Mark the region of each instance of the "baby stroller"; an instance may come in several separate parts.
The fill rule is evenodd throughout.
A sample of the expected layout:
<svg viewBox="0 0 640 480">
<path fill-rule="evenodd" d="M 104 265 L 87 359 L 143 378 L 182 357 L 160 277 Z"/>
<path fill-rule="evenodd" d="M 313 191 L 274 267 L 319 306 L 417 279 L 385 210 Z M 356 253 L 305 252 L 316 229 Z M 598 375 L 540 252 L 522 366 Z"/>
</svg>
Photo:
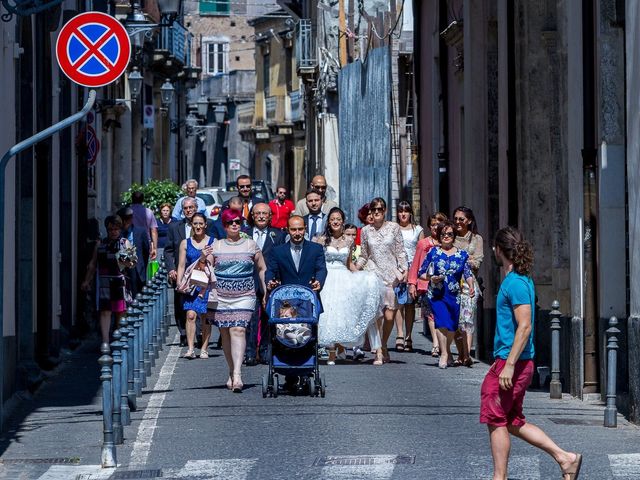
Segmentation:
<svg viewBox="0 0 640 480">
<path fill-rule="evenodd" d="M 309 396 L 318 396 L 325 397 L 325 383 L 319 372 L 318 361 L 318 336 L 319 302 L 315 292 L 305 286 L 295 285 L 284 285 L 277 288 L 271 293 L 267 307 L 270 342 L 269 347 L 269 372 L 262 378 L 262 394 L 264 399 L 268 395 L 276 398 L 282 389 L 283 382 L 281 376 L 299 377 L 298 390 L 306 391 Z M 280 313 L 282 308 L 287 308 L 295 314 L 291 317 L 281 318 Z"/>
</svg>

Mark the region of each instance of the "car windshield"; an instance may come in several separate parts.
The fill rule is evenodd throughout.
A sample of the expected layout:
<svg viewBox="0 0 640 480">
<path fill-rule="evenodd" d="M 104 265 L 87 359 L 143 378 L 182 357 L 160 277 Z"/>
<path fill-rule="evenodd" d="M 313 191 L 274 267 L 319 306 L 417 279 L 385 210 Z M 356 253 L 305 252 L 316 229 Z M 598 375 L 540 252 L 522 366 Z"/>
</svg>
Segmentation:
<svg viewBox="0 0 640 480">
<path fill-rule="evenodd" d="M 213 205 L 215 202 L 213 195 L 206 193 L 200 193 L 200 192 L 196 194 L 196 195 L 203 200 L 206 206 Z"/>
</svg>

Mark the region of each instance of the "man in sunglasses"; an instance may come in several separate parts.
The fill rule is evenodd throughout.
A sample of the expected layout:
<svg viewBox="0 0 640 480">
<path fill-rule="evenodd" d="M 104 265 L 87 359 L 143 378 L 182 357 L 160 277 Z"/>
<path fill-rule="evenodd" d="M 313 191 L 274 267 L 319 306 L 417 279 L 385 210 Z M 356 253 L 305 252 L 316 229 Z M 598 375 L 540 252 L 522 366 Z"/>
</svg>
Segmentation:
<svg viewBox="0 0 640 480">
<path fill-rule="evenodd" d="M 338 206 L 337 203 L 326 198 L 327 184 L 325 177 L 321 175 L 317 175 L 313 177 L 310 186 L 310 190 L 314 190 L 320 193 L 322 202 L 321 210 L 323 214 L 328 214 L 331 209 Z M 297 202 L 294 214 L 304 217 L 310 213 L 305 196 Z"/>
<path fill-rule="evenodd" d="M 238 196 L 242 201 L 242 205 L 241 210 L 246 221 L 250 221 L 250 212 L 254 204 L 265 202 L 265 201 L 261 196 L 252 194 L 252 183 L 251 178 L 247 175 L 239 175 L 236 180 L 236 187 L 238 192 Z M 223 209 L 228 208 L 228 201 L 223 204 Z"/>
</svg>

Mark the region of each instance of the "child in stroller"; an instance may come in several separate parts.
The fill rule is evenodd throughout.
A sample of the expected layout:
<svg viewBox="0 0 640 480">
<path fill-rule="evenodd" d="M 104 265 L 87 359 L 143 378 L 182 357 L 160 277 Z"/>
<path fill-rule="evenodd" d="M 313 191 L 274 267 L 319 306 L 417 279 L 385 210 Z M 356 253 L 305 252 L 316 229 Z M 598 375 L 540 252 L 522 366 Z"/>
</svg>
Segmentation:
<svg viewBox="0 0 640 480">
<path fill-rule="evenodd" d="M 282 391 L 281 376 L 286 378 L 286 384 L 293 393 L 305 392 L 312 396 L 320 395 L 324 398 L 325 390 L 324 382 L 319 373 L 317 349 L 317 328 L 319 313 L 319 302 L 315 292 L 306 287 L 297 285 L 283 285 L 272 291 L 267 308 L 270 338 L 269 349 L 269 373 L 263 377 L 262 392 L 264 398 L 268 395 L 275 397 Z"/>
</svg>

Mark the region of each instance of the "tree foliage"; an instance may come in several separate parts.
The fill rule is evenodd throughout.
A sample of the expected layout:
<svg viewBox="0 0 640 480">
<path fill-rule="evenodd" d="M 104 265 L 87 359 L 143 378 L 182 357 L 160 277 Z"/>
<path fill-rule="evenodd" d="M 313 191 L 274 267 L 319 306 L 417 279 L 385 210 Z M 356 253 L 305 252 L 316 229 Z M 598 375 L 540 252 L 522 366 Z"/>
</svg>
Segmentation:
<svg viewBox="0 0 640 480">
<path fill-rule="evenodd" d="M 132 193 L 136 191 L 141 191 L 144 195 L 144 205 L 152 210 L 157 217 L 160 205 L 167 203 L 174 205 L 178 198 L 183 195 L 181 187 L 169 179 L 163 180 L 150 180 L 144 186 L 137 183 L 133 183 L 130 188 L 121 194 L 121 201 L 127 204 L 131 204 Z"/>
</svg>

